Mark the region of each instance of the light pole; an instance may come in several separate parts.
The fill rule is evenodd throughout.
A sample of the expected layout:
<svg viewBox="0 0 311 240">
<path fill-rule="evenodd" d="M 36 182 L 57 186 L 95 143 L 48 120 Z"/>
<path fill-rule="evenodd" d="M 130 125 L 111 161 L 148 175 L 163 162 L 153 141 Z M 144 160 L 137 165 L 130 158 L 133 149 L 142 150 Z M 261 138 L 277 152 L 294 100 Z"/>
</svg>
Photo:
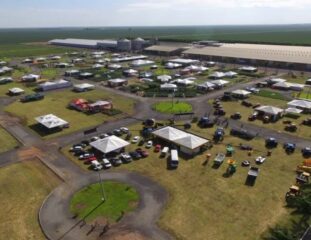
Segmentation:
<svg viewBox="0 0 311 240">
<path fill-rule="evenodd" d="M 100 173 L 100 171 L 98 171 L 99 181 L 101 188 L 102 198 L 100 199 L 104 202 L 106 200 L 103 184 L 102 179 Z"/>
</svg>

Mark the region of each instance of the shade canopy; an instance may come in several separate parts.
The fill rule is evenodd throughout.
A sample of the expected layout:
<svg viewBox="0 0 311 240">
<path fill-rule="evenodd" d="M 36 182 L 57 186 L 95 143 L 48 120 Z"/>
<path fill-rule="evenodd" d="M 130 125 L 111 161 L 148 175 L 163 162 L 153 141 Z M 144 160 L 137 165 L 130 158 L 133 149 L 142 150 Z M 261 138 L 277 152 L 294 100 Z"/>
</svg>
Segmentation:
<svg viewBox="0 0 311 240">
<path fill-rule="evenodd" d="M 129 142 L 126 141 L 116 136 L 112 135 L 103 139 L 100 139 L 96 141 L 90 143 L 90 147 L 91 146 L 96 149 L 103 153 L 109 153 L 120 149 L 125 147 L 129 145 Z"/>
</svg>

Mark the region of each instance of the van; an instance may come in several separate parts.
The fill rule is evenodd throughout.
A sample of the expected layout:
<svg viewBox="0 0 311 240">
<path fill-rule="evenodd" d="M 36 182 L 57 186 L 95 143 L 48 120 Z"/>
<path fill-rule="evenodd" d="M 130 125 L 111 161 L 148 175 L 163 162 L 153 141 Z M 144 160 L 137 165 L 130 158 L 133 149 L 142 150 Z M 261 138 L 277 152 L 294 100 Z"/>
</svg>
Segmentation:
<svg viewBox="0 0 311 240">
<path fill-rule="evenodd" d="M 174 149 L 172 150 L 171 151 L 170 164 L 169 164 L 171 168 L 172 168 L 176 169 L 178 166 L 179 161 L 178 156 L 178 151 Z"/>
<path fill-rule="evenodd" d="M 93 160 L 91 163 L 92 168 L 96 171 L 100 170 L 104 167 L 96 160 Z"/>
<path fill-rule="evenodd" d="M 163 157 L 165 157 L 169 150 L 169 148 L 168 147 L 164 147 L 161 152 L 160 156 Z"/>
</svg>

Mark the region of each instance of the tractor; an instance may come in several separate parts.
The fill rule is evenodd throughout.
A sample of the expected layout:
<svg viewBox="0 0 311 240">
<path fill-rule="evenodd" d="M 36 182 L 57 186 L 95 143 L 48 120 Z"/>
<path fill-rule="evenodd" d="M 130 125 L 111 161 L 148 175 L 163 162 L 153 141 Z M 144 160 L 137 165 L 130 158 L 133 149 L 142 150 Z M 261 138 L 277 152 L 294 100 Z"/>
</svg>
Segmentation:
<svg viewBox="0 0 311 240">
<path fill-rule="evenodd" d="M 226 171 L 226 174 L 229 176 L 233 175 L 236 171 L 237 167 L 236 161 L 232 159 L 229 159 L 228 162 L 228 167 Z"/>
<path fill-rule="evenodd" d="M 216 142 L 220 142 L 224 139 L 224 135 L 225 133 L 223 128 L 222 127 L 218 127 L 215 132 L 213 138 L 214 141 Z"/>
</svg>

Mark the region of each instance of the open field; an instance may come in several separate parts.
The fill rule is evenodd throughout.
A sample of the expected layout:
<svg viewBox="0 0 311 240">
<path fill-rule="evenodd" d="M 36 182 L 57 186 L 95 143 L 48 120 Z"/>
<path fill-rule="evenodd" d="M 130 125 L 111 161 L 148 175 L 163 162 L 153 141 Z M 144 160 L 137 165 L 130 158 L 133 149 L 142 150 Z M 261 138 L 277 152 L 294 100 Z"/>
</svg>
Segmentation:
<svg viewBox="0 0 311 240">
<path fill-rule="evenodd" d="M 299 125 L 302 121 L 304 119 L 308 117 L 308 115 L 300 114 L 298 119 L 294 119 L 286 116 L 274 123 L 264 123 L 260 120 L 256 120 L 251 122 L 250 123 L 275 130 L 280 132 L 284 132 L 305 138 L 310 139 L 311 135 L 310 127 L 303 125 Z M 226 112 L 227 117 L 239 111 L 242 117 L 240 121 L 243 122 L 249 122 L 248 117 L 254 112 L 253 108 L 249 108 L 241 105 L 241 101 L 234 101 L 230 102 L 222 102 L 223 107 Z M 253 95 L 247 100 L 254 104 L 268 105 L 278 107 L 285 109 L 288 106 L 286 105 L 287 101 L 280 100 L 272 98 L 266 97 L 262 97 Z M 287 120 L 297 123 L 298 128 L 297 132 L 292 133 L 284 130 L 285 124 L 282 122 Z"/>
<path fill-rule="evenodd" d="M 9 43 L 7 44 L 0 44 L 0 59 L 4 58 L 19 57 L 44 56 L 43 55 L 57 54 L 74 51 L 74 49 L 70 48 L 59 47 L 33 43 L 34 44 L 13 44 Z"/>
<path fill-rule="evenodd" d="M 40 134 L 45 138 L 49 138 L 58 136 L 98 125 L 106 121 L 113 120 L 123 115 L 119 114 L 115 116 L 109 116 L 101 113 L 89 115 L 73 110 L 68 109 L 67 106 L 73 99 L 82 98 L 89 100 L 110 100 L 114 103 L 114 108 L 119 110 L 126 114 L 133 114 L 134 101 L 123 97 L 111 95 L 110 93 L 100 90 L 96 90 L 83 93 L 76 93 L 69 90 L 65 90 L 63 91 L 57 91 L 48 93 L 43 100 L 34 102 L 26 103 L 16 102 L 6 107 L 5 110 L 9 113 L 21 118 L 23 123 Z M 52 113 L 70 123 L 70 127 L 61 131 L 47 135 L 38 130 L 36 123 L 34 118 L 43 115 L 49 114 Z"/>
<path fill-rule="evenodd" d="M 39 226 L 37 214 L 42 202 L 45 198 L 60 182 L 58 178 L 40 162 L 36 160 L 33 160 L 11 165 L 0 169 L 0 180 L 1 194 L 0 203 L 2 207 L 0 218 L 0 239 L 23 240 L 35 239 L 33 240 L 45 239 Z"/>
<path fill-rule="evenodd" d="M 0 128 L 0 144 L 1 142 L 0 149 L 0 153 L 8 151 L 14 148 L 19 145 L 16 139 L 12 136 L 4 129 L 1 126 Z"/>
<path fill-rule="evenodd" d="M 126 169 L 137 172 L 150 177 L 166 187 L 170 194 L 170 200 L 160 220 L 161 227 L 175 234 L 178 239 L 208 239 L 223 240 L 228 239 L 251 240 L 259 240 L 267 230 L 269 226 L 273 226 L 281 220 L 290 217 L 290 211 L 285 208 L 284 196 L 290 185 L 294 183 L 296 166 L 303 160 L 298 150 L 292 155 L 286 155 L 281 146 L 273 150 L 272 156 L 268 158 L 264 164 L 260 166 L 260 174 L 254 186 L 250 188 L 244 184 L 247 176 L 248 168 L 244 168 L 240 165 L 243 160 L 250 160 L 253 166 L 255 156 L 265 155 L 267 151 L 261 138 L 250 141 L 246 141 L 226 135 L 224 142 L 216 145 L 205 153 L 210 153 L 213 159 L 218 152 L 225 152 L 225 146 L 230 143 L 237 149 L 232 158 L 237 161 L 238 167 L 237 172 L 231 177 L 225 177 L 228 159 L 217 169 L 212 168 L 212 160 L 206 162 L 205 154 L 201 154 L 190 160 L 185 160 L 181 155 L 178 169 L 174 171 L 167 170 L 167 162 L 165 158 L 159 158 L 159 153 L 154 153 L 152 149 L 148 151 L 150 157 L 122 165 L 119 169 Z M 193 125 L 190 131 L 206 138 L 211 138 L 215 129 L 201 129 Z M 246 151 L 237 150 L 239 143 L 249 144 L 254 147 L 253 156 L 249 157 Z M 133 136 L 138 135 L 142 125 L 137 124 L 129 127 Z M 79 162 L 80 166 L 87 170 L 87 166 L 71 156 L 67 148 L 63 150 L 75 163 Z M 132 143 L 125 151 L 131 151 L 138 147 Z"/>
<path fill-rule="evenodd" d="M 241 42 L 271 43 L 290 44 L 300 44 L 311 45 L 311 25 L 306 24 L 300 25 L 275 25 L 265 26 L 261 25 L 247 26 L 199 26 L 155 27 L 107 27 L 103 28 L 99 27 L 89 28 L 57 28 L 35 29 L 0 29 L 0 44 L 10 44 L 36 42 L 40 42 L 47 41 L 54 38 L 82 38 L 99 39 L 110 38 L 133 37 L 141 36 L 145 38 L 157 36 L 161 40 L 187 41 L 206 40 L 217 40 L 230 42 L 234 41 Z"/>
<path fill-rule="evenodd" d="M 8 90 L 15 87 L 22 88 L 25 92 L 25 94 L 28 94 L 33 93 L 32 89 L 28 87 L 26 87 L 26 85 L 22 83 L 14 82 L 6 84 L 3 85 L 0 85 L 0 97 L 7 97 Z"/>
<path fill-rule="evenodd" d="M 152 108 L 156 111 L 163 113 L 175 114 L 176 113 L 184 113 L 191 112 L 192 110 L 192 106 L 189 104 L 185 102 L 169 101 L 165 101 L 167 102 L 160 102 L 155 104 Z"/>
<path fill-rule="evenodd" d="M 102 218 L 112 223 L 118 221 L 122 217 L 122 213 L 125 214 L 128 212 L 132 211 L 135 207 L 139 198 L 138 194 L 135 189 L 126 184 L 108 181 L 103 182 L 103 187 L 105 194 L 106 199 L 103 203 L 102 200 L 101 186 L 99 183 L 91 185 L 81 190 L 74 195 L 72 199 L 70 208 L 72 213 L 77 214 L 79 219 L 84 219 L 88 222 L 95 220 L 98 218 Z"/>
</svg>

